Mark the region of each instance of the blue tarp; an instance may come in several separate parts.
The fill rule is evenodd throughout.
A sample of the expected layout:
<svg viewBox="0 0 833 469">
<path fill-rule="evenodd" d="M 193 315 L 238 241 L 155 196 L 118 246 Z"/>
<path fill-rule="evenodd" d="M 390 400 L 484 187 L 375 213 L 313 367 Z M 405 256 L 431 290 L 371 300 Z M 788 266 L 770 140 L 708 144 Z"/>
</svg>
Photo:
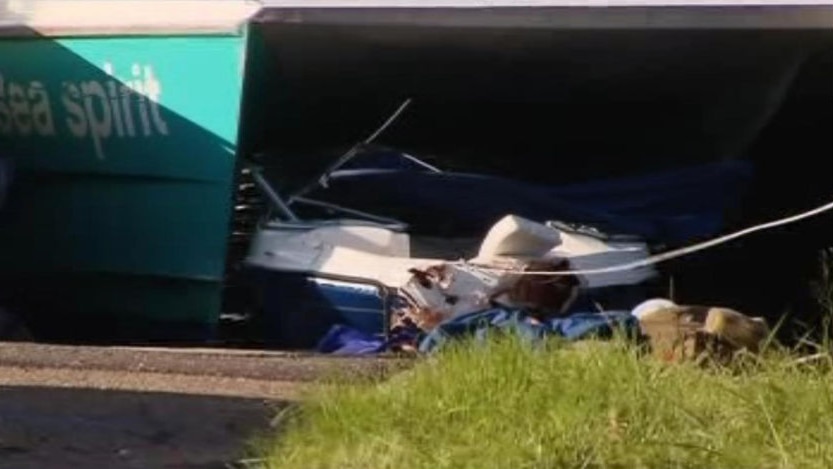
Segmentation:
<svg viewBox="0 0 833 469">
<path fill-rule="evenodd" d="M 326 189 L 321 190 L 314 196 L 380 215 L 396 218 L 409 224 L 412 232 L 452 236 L 480 236 L 502 217 L 509 213 L 539 221 L 553 220 L 591 225 L 607 233 L 638 235 L 649 241 L 676 244 L 714 235 L 723 228 L 725 210 L 738 202 L 752 176 L 752 164 L 741 161 L 728 161 L 641 176 L 558 186 L 549 186 L 493 176 L 465 173 L 427 171 L 409 162 L 389 164 L 377 154 L 371 160 L 357 159 L 332 176 Z"/>
<path fill-rule="evenodd" d="M 416 336 L 399 335 L 386 339 L 378 335 L 368 334 L 343 325 L 336 325 L 322 338 L 317 347 L 318 352 L 345 355 L 359 355 L 380 353 L 387 350 L 401 340 L 416 339 L 419 352 L 428 353 L 436 351 L 451 340 L 467 337 L 474 337 L 476 341 L 483 340 L 495 331 L 514 334 L 526 341 L 534 343 L 546 337 L 558 337 L 570 341 L 586 339 L 591 337 L 610 338 L 616 329 L 629 336 L 638 336 L 639 328 L 637 319 L 628 312 L 576 313 L 565 317 L 555 318 L 539 322 L 520 309 L 495 308 L 458 316 L 442 323 L 429 333 Z"/>
<path fill-rule="evenodd" d="M 379 335 L 367 333 L 342 324 L 337 324 L 332 326 L 325 336 L 321 338 L 316 347 L 317 351 L 322 353 L 342 355 L 363 355 L 380 353 L 386 351 L 387 347 L 387 342 L 385 338 Z"/>
<path fill-rule="evenodd" d="M 514 334 L 526 341 L 537 342 L 548 336 L 559 337 L 569 341 L 573 341 L 591 338 L 610 338 L 617 329 L 630 336 L 635 336 L 639 330 L 638 320 L 628 312 L 582 313 L 577 313 L 564 317 L 554 318 L 538 323 L 520 309 L 495 308 L 488 310 L 462 315 L 443 322 L 428 334 L 420 341 L 419 350 L 425 353 L 436 351 L 450 340 L 468 336 L 472 336 L 479 341 L 486 339 L 491 332 L 498 331 Z"/>
</svg>

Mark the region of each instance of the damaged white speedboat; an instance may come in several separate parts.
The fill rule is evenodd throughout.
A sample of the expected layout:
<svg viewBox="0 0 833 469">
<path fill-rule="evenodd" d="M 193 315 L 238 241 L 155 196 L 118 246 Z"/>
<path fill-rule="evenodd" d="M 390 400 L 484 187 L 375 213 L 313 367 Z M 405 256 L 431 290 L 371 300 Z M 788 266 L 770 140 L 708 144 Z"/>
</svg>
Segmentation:
<svg viewBox="0 0 833 469">
<path fill-rule="evenodd" d="M 455 257 L 461 242 L 450 242 L 447 253 L 434 246 L 432 257 L 413 256 L 414 247 L 420 245 L 420 239 L 409 234 L 406 226 L 391 220 L 344 218 L 317 220 L 299 220 L 274 191 L 266 188 L 282 216 L 263 223 L 255 235 L 245 262 L 258 279 L 267 341 L 283 348 L 311 348 L 334 324 L 342 324 L 369 334 L 383 334 L 388 330 L 395 299 L 400 310 L 404 306 L 425 327 L 447 318 L 486 308 L 495 300 L 505 304 L 519 301 L 512 289 L 520 283 L 523 270 L 558 270 L 564 267 L 592 268 L 637 260 L 649 256 L 648 245 L 638 239 L 610 240 L 584 232 L 572 231 L 565 225 L 557 223 L 542 224 L 510 214 L 497 222 L 477 245 L 469 246 L 478 254 L 465 260 Z M 652 267 L 618 274 L 579 278 L 578 290 L 558 300 L 566 310 L 574 301 L 577 293 L 611 286 L 638 285 L 657 276 Z M 259 183 L 269 185 L 262 177 Z"/>
</svg>

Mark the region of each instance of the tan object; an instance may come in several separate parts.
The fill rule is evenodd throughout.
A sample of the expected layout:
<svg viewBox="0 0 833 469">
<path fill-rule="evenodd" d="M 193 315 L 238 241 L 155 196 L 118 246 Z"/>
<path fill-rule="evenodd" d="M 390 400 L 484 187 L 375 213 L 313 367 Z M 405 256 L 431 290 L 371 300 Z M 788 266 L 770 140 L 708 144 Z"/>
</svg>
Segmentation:
<svg viewBox="0 0 833 469">
<path fill-rule="evenodd" d="M 769 329 L 762 318 L 754 318 L 726 308 L 701 306 L 692 305 L 661 308 L 645 314 L 639 321 L 643 334 L 647 336 L 654 355 L 666 361 L 678 361 L 697 358 L 705 353 L 715 358 L 722 359 L 726 358 L 736 351 L 744 349 L 754 353 L 759 351 L 762 343 L 769 336 Z"/>
</svg>

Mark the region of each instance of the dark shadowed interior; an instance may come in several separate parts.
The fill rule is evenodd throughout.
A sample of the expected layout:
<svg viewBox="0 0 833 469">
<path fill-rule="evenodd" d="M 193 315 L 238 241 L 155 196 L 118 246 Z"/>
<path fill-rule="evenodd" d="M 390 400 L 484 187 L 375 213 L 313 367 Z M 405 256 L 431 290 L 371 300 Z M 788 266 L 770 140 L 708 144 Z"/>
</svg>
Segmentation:
<svg viewBox="0 0 833 469">
<path fill-rule="evenodd" d="M 380 125 L 408 97 L 413 103 L 377 141 L 409 152 L 446 169 L 481 172 L 546 183 L 575 182 L 745 157 L 755 163 L 756 177 L 739 210 L 728 215 L 732 229 L 806 209 L 827 201 L 833 194 L 833 33 L 817 30 L 603 30 L 599 29 L 559 30 L 544 28 L 310 24 L 262 20 L 251 31 L 252 54 L 269 60 L 251 60 L 246 93 L 259 99 L 246 99 L 244 138 L 246 154 L 260 152 L 287 193 L 315 176 L 329 163 Z M 757 236 L 665 266 L 675 279 L 675 293 L 678 301 L 719 303 L 775 318 L 788 311 L 801 318 L 818 314 L 807 284 L 818 271 L 818 251 L 833 240 L 833 217 L 827 216 Z"/>
</svg>

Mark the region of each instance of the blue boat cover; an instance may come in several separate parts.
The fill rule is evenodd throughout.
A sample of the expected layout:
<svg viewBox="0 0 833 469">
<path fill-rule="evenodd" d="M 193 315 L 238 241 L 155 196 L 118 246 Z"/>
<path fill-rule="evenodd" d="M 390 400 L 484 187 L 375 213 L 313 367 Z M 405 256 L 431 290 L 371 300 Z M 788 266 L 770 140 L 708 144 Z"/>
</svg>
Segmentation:
<svg viewBox="0 0 833 469">
<path fill-rule="evenodd" d="M 328 332 L 321 338 L 316 347 L 317 352 L 340 355 L 363 355 L 380 353 L 385 351 L 387 347 L 387 341 L 380 335 L 367 333 L 343 324 L 337 324 L 332 326 Z"/>
<path fill-rule="evenodd" d="M 453 339 L 464 337 L 474 337 L 476 341 L 482 341 L 488 338 L 490 334 L 496 331 L 513 334 L 525 341 L 535 343 L 547 337 L 557 337 L 570 341 L 574 341 L 592 338 L 610 338 L 617 330 L 629 337 L 636 337 L 639 333 L 638 319 L 627 312 L 577 313 L 564 317 L 554 318 L 541 322 L 535 321 L 521 309 L 494 308 L 488 310 L 461 315 L 450 319 L 440 324 L 420 341 L 419 350 L 425 353 L 434 352 Z"/>
<path fill-rule="evenodd" d="M 363 158 L 352 161 L 330 176 L 327 187 L 319 190 L 314 197 L 384 216 L 396 218 L 408 224 L 412 233 L 445 236 L 480 236 L 504 215 L 513 214 L 541 222 L 551 220 L 591 225 L 606 233 L 637 235 L 651 242 L 678 244 L 714 235 L 723 229 L 725 211 L 738 203 L 752 176 L 752 164 L 745 161 L 727 161 L 647 175 L 556 186 L 529 183 L 495 176 L 455 172 L 433 172 L 412 163 L 373 155 L 371 162 Z"/>
<path fill-rule="evenodd" d="M 425 353 L 435 352 L 450 341 L 466 337 L 472 337 L 477 341 L 483 341 L 496 331 L 513 334 L 525 341 L 535 343 L 547 337 L 557 337 L 570 341 L 575 341 L 590 338 L 609 338 L 618 330 L 630 337 L 636 337 L 639 333 L 638 319 L 626 311 L 616 312 L 592 313 L 580 312 L 564 317 L 550 319 L 542 322 L 536 321 L 521 309 L 501 308 L 493 308 L 459 316 L 446 320 L 428 334 L 420 334 L 416 337 L 419 351 Z M 318 344 L 317 348 L 318 352 L 345 355 L 360 355 L 380 353 L 387 350 L 402 340 L 411 340 L 413 336 L 401 335 L 386 339 L 379 335 L 368 334 L 344 325 L 334 325 Z"/>
</svg>

